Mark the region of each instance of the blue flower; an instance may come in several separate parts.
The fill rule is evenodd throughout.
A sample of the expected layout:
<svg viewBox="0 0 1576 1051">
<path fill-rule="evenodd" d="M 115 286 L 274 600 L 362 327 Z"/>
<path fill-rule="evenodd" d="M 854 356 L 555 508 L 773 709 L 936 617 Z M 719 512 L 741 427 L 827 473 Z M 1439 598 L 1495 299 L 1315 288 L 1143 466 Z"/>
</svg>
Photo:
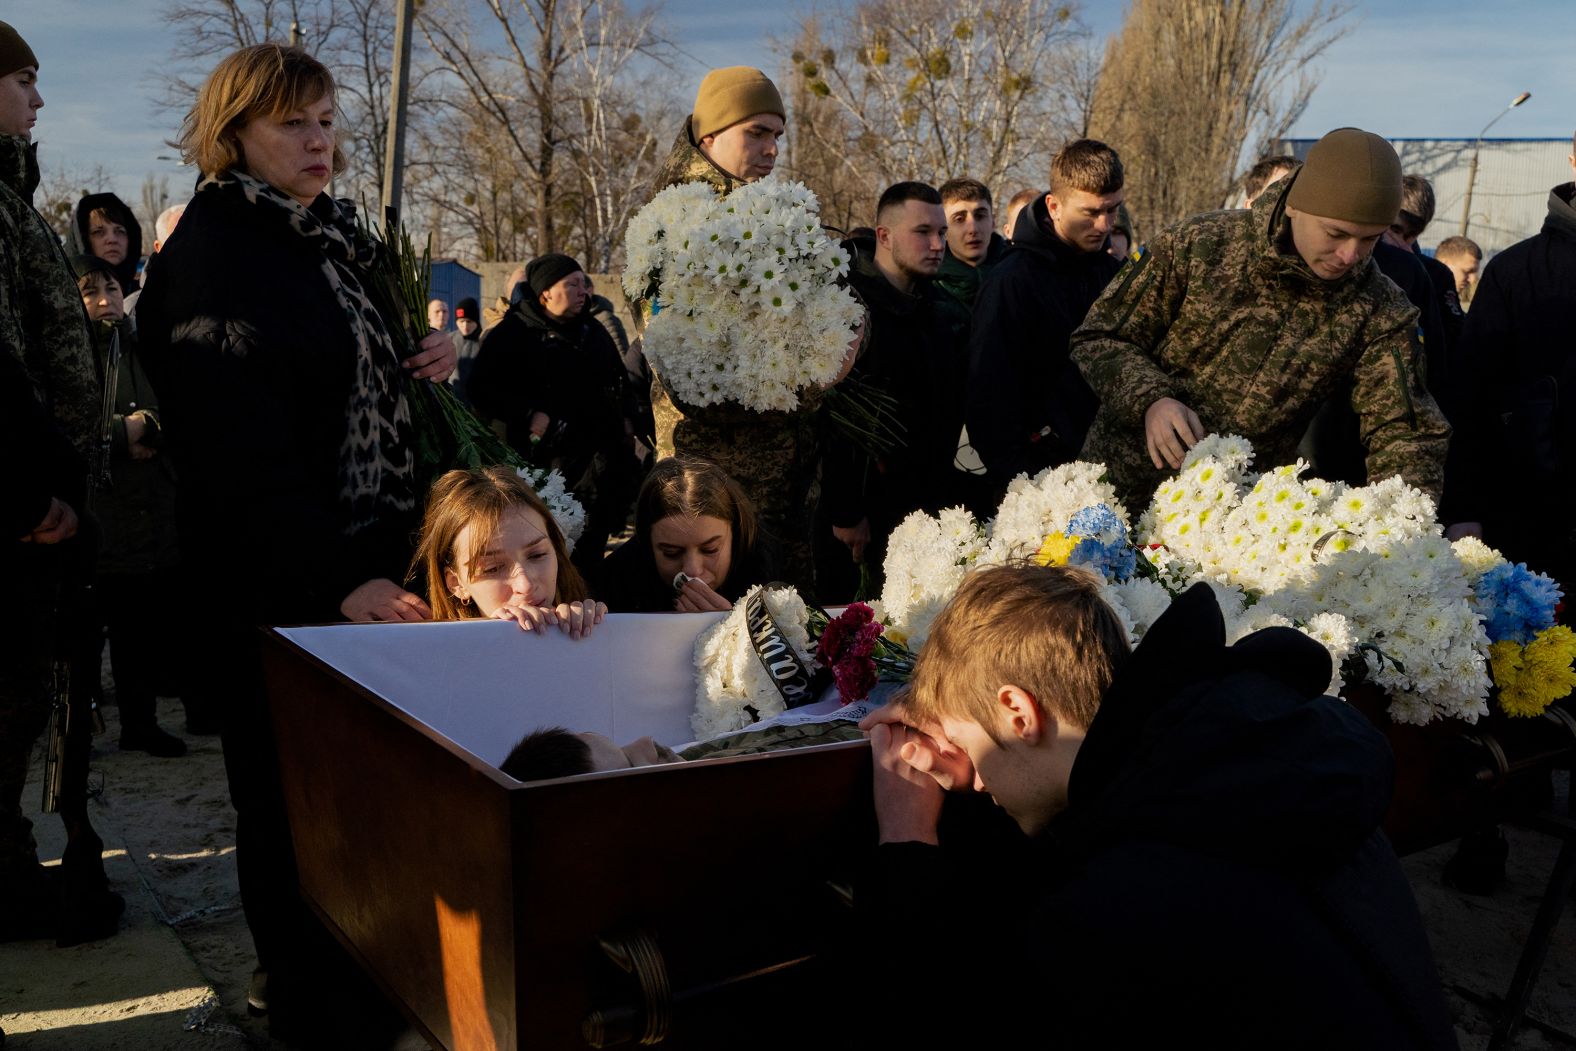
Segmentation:
<svg viewBox="0 0 1576 1051">
<path fill-rule="evenodd" d="M 1485 620 L 1485 628 L 1491 643 L 1509 639 L 1524 644 L 1530 642 L 1537 633 L 1554 625 L 1554 609 L 1562 594 L 1556 582 L 1544 574 L 1532 572 L 1524 563 L 1504 563 L 1485 572 L 1476 584 L 1475 595 L 1479 609 Z"/>
<path fill-rule="evenodd" d="M 1127 528 L 1111 508 L 1102 503 L 1082 509 L 1073 515 L 1066 530 L 1068 536 L 1080 539 L 1068 557 L 1068 564 L 1082 565 L 1100 573 L 1108 579 L 1124 581 L 1131 577 L 1136 567 L 1136 554 L 1129 541 Z"/>
</svg>

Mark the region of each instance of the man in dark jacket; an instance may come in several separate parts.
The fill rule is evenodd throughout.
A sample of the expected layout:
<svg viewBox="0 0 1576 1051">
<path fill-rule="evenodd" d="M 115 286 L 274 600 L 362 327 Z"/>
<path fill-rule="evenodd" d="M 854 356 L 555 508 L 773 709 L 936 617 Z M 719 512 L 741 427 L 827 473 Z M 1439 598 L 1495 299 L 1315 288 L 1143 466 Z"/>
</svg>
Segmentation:
<svg viewBox="0 0 1576 1051">
<path fill-rule="evenodd" d="M 482 329 L 479 302 L 471 296 L 460 300 L 455 307 L 455 331 L 450 335 L 456 352 L 456 369 L 447 382 L 458 398 L 466 404 L 470 404 L 467 386 L 476 356 L 479 352 Z"/>
<path fill-rule="evenodd" d="M 569 256 L 554 253 L 534 259 L 526 266 L 526 280 L 516 288 L 509 313 L 483 336 L 469 385 L 469 394 L 481 418 L 503 421 L 506 440 L 535 464 L 560 468 L 568 487 L 587 510 L 587 523 L 576 548 L 576 561 L 599 562 L 608 536 L 621 529 L 634 496 L 632 426 L 623 414 L 625 370 L 607 329 L 586 315 L 587 292 L 583 268 Z"/>
<path fill-rule="evenodd" d="M 921 1046 L 1021 1047 L 1454 1048 L 1455 1040 L 1416 903 L 1380 824 L 1389 802 L 1395 767 L 1385 739 L 1358 711 L 1324 693 L 1332 669 L 1327 650 L 1292 628 L 1267 628 L 1229 647 L 1214 594 L 1202 583 L 1177 599 L 1130 656 L 1121 624 L 1099 596 L 1099 580 L 1083 570 L 997 567 L 972 575 L 933 626 L 905 701 L 870 718 L 880 845 L 874 870 L 855 896 L 871 974 L 891 987 L 868 990 L 866 1002 L 880 1004 L 883 1035 L 908 1027 Z M 972 787 L 990 793 L 1023 832 L 983 884 L 977 878 L 979 848 L 951 857 L 947 828 L 937 834 L 944 787 Z M 1021 627 L 1013 646 L 1000 645 L 1003 622 Z"/>
<path fill-rule="evenodd" d="M 962 397 L 967 390 L 968 340 L 980 286 L 1005 254 L 1009 243 L 993 229 L 995 219 L 990 189 L 976 179 L 960 178 L 947 181 L 939 190 L 946 219 L 947 250 L 934 282 L 938 308 L 956 340 L 959 353 L 957 389 Z M 965 426 L 960 432 L 954 460 L 958 498 L 978 514 L 989 518 L 996 506 L 984 506 L 993 496 L 984 465 L 971 445 Z"/>
<path fill-rule="evenodd" d="M 878 202 L 875 240 L 851 242 L 852 268 L 849 283 L 864 302 L 868 315 L 866 346 L 849 378 L 889 396 L 904 430 L 901 446 L 875 457 L 833 428 L 824 437 L 821 498 L 816 533 L 816 590 L 823 603 L 853 599 L 860 584 L 858 565 L 862 561 L 878 584 L 887 535 L 908 514 L 917 509 L 936 510 L 954 502 L 951 464 L 962 415 L 958 335 L 940 320 L 933 279 L 942 262 L 946 222 L 937 190 L 923 183 L 902 181 L 886 189 Z"/>
<path fill-rule="evenodd" d="M 132 212 L 116 194 L 107 192 L 87 194 L 81 198 L 74 209 L 72 222 L 67 234 L 67 249 L 72 256 L 93 256 L 109 264 L 124 296 L 131 297 L 139 290 L 138 267 L 142 257 L 143 242 L 140 224 Z"/>
<path fill-rule="evenodd" d="M 1485 396 L 1475 399 L 1491 429 L 1503 414 L 1504 434 L 1495 433 L 1492 456 L 1502 484 L 1498 512 L 1488 526 L 1488 539 L 1511 557 L 1557 577 L 1569 596 L 1576 585 L 1576 542 L 1572 513 L 1576 508 L 1576 414 L 1568 406 L 1572 391 L 1576 391 L 1576 354 L 1572 348 L 1572 332 L 1576 325 L 1576 182 L 1566 182 L 1550 191 L 1546 218 L 1540 233 L 1497 254 L 1485 268 L 1466 319 L 1462 367 L 1471 370 L 1468 382 Z"/>
<path fill-rule="evenodd" d="M 1097 405 L 1092 391 L 1069 361 L 1069 338 L 1122 264 L 1104 251 L 1123 199 L 1123 170 L 1116 152 L 1101 142 L 1084 139 L 1063 146 L 1051 163 L 1051 191 L 1021 211 L 1012 237 L 1013 246 L 985 282 L 976 301 L 970 344 L 970 366 L 966 417 L 970 438 L 998 494 L 1015 475 L 1076 459 Z"/>
</svg>

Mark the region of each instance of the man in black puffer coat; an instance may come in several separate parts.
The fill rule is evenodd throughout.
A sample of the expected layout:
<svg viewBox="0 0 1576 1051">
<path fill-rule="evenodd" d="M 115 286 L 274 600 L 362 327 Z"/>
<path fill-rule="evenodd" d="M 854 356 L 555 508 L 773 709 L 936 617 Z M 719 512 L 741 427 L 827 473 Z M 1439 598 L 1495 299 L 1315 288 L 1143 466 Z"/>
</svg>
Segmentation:
<svg viewBox="0 0 1576 1051">
<path fill-rule="evenodd" d="M 1209 587 L 1200 584 L 1178 598 L 1129 656 L 1122 626 L 1100 597 L 1100 581 L 1084 570 L 1001 566 L 973 574 L 931 629 L 908 696 L 895 713 L 870 716 L 881 848 L 867 887 L 855 892 L 871 975 L 878 975 L 876 1042 L 890 1047 L 895 1029 L 927 1046 L 1013 1047 L 1454 1048 L 1455 1040 L 1415 900 L 1379 824 L 1389 803 L 1395 766 L 1383 736 L 1354 709 L 1326 695 L 1332 665 L 1325 649 L 1292 628 L 1270 628 L 1226 647 L 1223 617 Z M 1027 835 L 982 878 L 979 846 L 952 856 L 936 831 L 942 796 L 938 783 L 986 789 Z"/>
<path fill-rule="evenodd" d="M 1464 350 L 1458 363 L 1478 393 L 1475 406 L 1495 430 L 1495 445 L 1483 451 L 1484 471 L 1500 482 L 1495 516 L 1487 524 L 1487 539 L 1511 556 L 1558 578 L 1569 596 L 1576 585 L 1576 531 L 1572 527 L 1576 501 L 1576 413 L 1568 406 L 1576 387 L 1576 353 L 1571 340 L 1576 321 L 1576 181 L 1552 188 L 1542 231 L 1494 256 L 1484 271 L 1465 323 Z M 1503 435 L 1496 429 L 1503 417 Z"/>
<path fill-rule="evenodd" d="M 482 419 L 503 421 L 508 442 L 538 466 L 558 466 L 568 487 L 587 510 L 587 522 L 575 552 L 576 563 L 594 569 L 611 534 L 621 531 L 639 483 L 633 448 L 634 425 L 624 417 L 626 371 L 607 329 L 586 313 L 587 285 L 581 264 L 563 254 L 549 254 L 533 260 L 526 266 L 526 280 L 516 287 L 509 311 L 497 325 L 484 333 L 468 385 L 468 395 Z"/>
</svg>

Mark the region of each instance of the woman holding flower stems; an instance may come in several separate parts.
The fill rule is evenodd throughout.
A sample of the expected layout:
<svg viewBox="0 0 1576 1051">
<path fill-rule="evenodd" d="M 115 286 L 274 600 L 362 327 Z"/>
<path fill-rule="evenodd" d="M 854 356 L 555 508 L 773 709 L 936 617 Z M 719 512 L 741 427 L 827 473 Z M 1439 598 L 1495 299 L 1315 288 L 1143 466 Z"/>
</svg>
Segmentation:
<svg viewBox="0 0 1576 1051">
<path fill-rule="evenodd" d="M 294 1022 L 325 1035 L 348 1023 L 344 1046 L 375 1046 L 376 1034 L 340 1003 L 360 978 L 300 900 L 264 688 L 256 625 L 336 620 L 412 621 L 429 616 L 425 601 L 394 583 L 410 560 L 409 537 L 418 508 L 407 383 L 444 380 L 453 368 L 453 344 L 441 333 L 424 338 L 416 353 L 401 361 L 397 334 L 408 318 L 381 316 L 366 292 L 374 245 L 356 229 L 349 209 L 324 192 L 345 162 L 336 145 L 334 80 L 326 68 L 300 49 L 270 44 L 244 48 L 224 58 L 206 80 L 182 128 L 179 146 L 202 176 L 181 224 L 153 261 L 138 311 L 147 368 L 161 399 L 170 453 L 183 478 L 178 507 L 180 542 L 195 566 L 245 566 L 244 578 L 257 586 L 215 589 L 189 625 L 209 662 L 208 677 L 233 697 L 222 733 L 232 798 L 238 812 L 238 864 L 244 905 L 267 986 L 254 982 L 253 1000 L 267 1004 L 274 1026 Z"/>
</svg>

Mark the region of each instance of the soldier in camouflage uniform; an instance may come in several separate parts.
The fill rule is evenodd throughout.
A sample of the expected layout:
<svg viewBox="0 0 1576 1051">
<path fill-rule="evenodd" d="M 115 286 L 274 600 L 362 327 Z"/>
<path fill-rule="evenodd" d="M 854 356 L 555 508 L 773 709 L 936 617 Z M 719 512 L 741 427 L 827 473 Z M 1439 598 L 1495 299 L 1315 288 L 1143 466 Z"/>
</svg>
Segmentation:
<svg viewBox="0 0 1576 1051">
<path fill-rule="evenodd" d="M 1072 338 L 1072 357 L 1102 402 L 1081 458 L 1107 464 L 1112 482 L 1129 506 L 1143 507 L 1168 470 L 1178 468 L 1187 449 L 1210 430 L 1239 434 L 1253 442 L 1260 468 L 1294 461 L 1298 440 L 1319 406 L 1344 379 L 1350 379 L 1371 481 L 1396 474 L 1439 499 L 1450 428 L 1420 378 L 1417 311 L 1369 259 L 1373 245 L 1393 221 L 1400 204 L 1401 170 L 1393 149 L 1380 137 L 1348 127 L 1332 132 L 1313 147 L 1302 170 L 1261 197 L 1250 210 L 1217 212 L 1194 217 L 1167 230 L 1111 283 Z"/>
<path fill-rule="evenodd" d="M 815 419 L 821 392 L 802 390 L 798 410 L 760 412 L 729 404 L 697 407 L 672 399 L 684 418 L 675 426 L 673 439 L 676 453 L 712 461 L 737 480 L 757 506 L 770 560 L 781 576 L 808 597 L 814 593 L 810 510 L 815 502 L 817 451 Z M 770 173 L 776 161 L 776 141 L 785 128 L 785 109 L 775 86 L 762 72 L 742 66 L 711 71 L 703 81 L 692 114 L 686 119 L 650 196 L 674 184 L 704 181 L 723 194 Z M 631 311 L 642 331 L 653 313 L 650 300 L 632 300 Z"/>
<path fill-rule="evenodd" d="M 0 939 L 53 935 L 63 945 L 113 933 L 122 902 L 106 888 L 100 856 L 102 845 L 87 819 L 85 781 L 90 722 L 78 716 L 68 746 L 68 777 L 58 806 L 69 836 L 62 864 L 52 876 L 38 865 L 30 824 L 22 815 L 20 801 L 32 748 L 48 721 L 50 658 L 63 652 L 56 625 L 76 623 L 92 569 L 93 545 L 86 498 L 96 458 L 102 384 L 83 302 L 60 242 L 30 202 L 40 177 L 30 131 L 42 100 L 36 89 L 38 59 L 12 27 L 0 21 L 0 377 L 6 445 L 15 461 L 8 484 L 5 574 L 12 594 L 0 622 L 7 649 L 0 666 Z M 73 668 L 77 696 L 85 698 L 98 670 Z"/>
</svg>

